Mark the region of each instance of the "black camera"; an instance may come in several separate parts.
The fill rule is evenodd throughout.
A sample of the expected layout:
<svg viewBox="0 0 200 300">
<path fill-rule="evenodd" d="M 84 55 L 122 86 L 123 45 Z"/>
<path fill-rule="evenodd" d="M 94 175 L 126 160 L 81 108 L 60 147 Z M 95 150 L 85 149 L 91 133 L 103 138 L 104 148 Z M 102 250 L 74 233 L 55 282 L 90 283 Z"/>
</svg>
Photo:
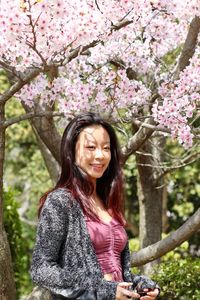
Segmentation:
<svg viewBox="0 0 200 300">
<path fill-rule="evenodd" d="M 148 279 L 143 278 L 137 285 L 135 289 L 136 289 L 136 291 L 140 296 L 141 297 L 147 295 L 147 292 L 154 290 L 156 286 L 156 283 L 148 278 Z M 146 291 L 143 290 L 148 290 Z"/>
</svg>

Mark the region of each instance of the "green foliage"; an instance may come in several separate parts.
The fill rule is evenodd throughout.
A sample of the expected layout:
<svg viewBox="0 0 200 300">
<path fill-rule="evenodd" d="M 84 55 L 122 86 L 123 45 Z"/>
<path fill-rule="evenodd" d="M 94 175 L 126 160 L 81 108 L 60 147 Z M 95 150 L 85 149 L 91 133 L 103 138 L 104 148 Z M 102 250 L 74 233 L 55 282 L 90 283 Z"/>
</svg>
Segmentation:
<svg viewBox="0 0 200 300">
<path fill-rule="evenodd" d="M 168 196 L 168 210 L 170 211 L 169 220 L 170 228 L 169 226 L 169 231 L 176 229 L 182 225 L 199 207 L 200 189 L 200 175 L 199 171 L 200 167 L 200 162 L 198 161 L 194 164 L 185 166 L 185 168 L 177 170 L 176 173 L 170 175 L 169 181 Z M 190 244 L 189 250 L 194 251 L 192 252 L 197 252 L 200 245 L 200 241 L 196 233 L 189 240 L 189 246 Z"/>
<path fill-rule="evenodd" d="M 189 250 L 189 245 L 188 241 L 184 241 L 186 242 L 183 242 L 180 246 L 176 248 L 172 251 L 169 252 L 162 257 L 162 261 L 164 262 L 182 259 L 183 258 L 188 258 L 190 257 Z"/>
<path fill-rule="evenodd" d="M 129 248 L 131 252 L 135 252 L 139 250 L 139 239 L 137 238 L 131 238 L 133 239 L 129 239 Z"/>
<path fill-rule="evenodd" d="M 39 149 L 38 148 L 37 142 L 31 127 L 28 121 L 24 121 L 10 126 L 6 131 L 6 156 L 4 177 L 5 185 L 13 186 L 19 192 L 19 196 L 17 202 L 21 204 L 28 199 L 29 204 L 29 208 L 24 216 L 26 219 L 32 220 L 37 218 L 37 211 L 39 199 L 44 192 L 52 187 L 52 183 L 50 177 L 46 168 Z M 24 111 L 19 101 L 13 99 L 6 107 L 6 117 L 9 119 L 24 114 Z"/>
<path fill-rule="evenodd" d="M 182 49 L 182 45 L 180 45 L 180 46 L 176 48 L 170 52 L 168 52 L 163 58 L 163 62 L 164 60 L 165 64 L 169 66 L 169 65 L 173 65 L 177 58 L 180 54 Z"/>
<path fill-rule="evenodd" d="M 161 293 L 159 299 L 166 300 L 196 300 L 200 299 L 200 283 L 199 279 L 200 269 L 200 260 L 196 259 L 186 258 L 188 259 L 170 260 L 164 262 L 159 265 L 153 278 L 161 287 Z"/>
<path fill-rule="evenodd" d="M 29 262 L 27 253 L 28 249 L 28 245 L 27 240 L 23 237 L 22 232 L 22 225 L 20 221 L 17 209 L 18 209 L 18 205 L 14 198 L 17 197 L 17 193 L 10 190 L 4 192 L 4 223 L 5 229 L 7 233 L 9 243 L 11 251 L 13 266 L 17 292 L 18 297 L 24 290 L 29 290 L 31 286 L 28 272 L 28 268 Z"/>
<path fill-rule="evenodd" d="M 6 88 L 7 90 L 9 86 L 8 80 L 4 71 L 2 70 L 0 70 L 0 93 L 1 93 L 5 92 Z"/>
<path fill-rule="evenodd" d="M 7 128 L 6 133 L 6 155 L 4 177 L 4 186 L 11 186 L 16 192 L 12 197 L 16 199 L 10 205 L 11 212 L 7 207 L 7 201 L 5 201 L 5 214 L 12 213 L 15 206 L 15 216 L 17 213 L 17 209 L 22 207 L 23 203 L 27 203 L 27 208 L 23 215 L 24 219 L 30 222 L 37 221 L 37 212 L 39 200 L 42 194 L 52 186 L 52 183 L 44 163 L 34 135 L 31 127 L 28 121 L 23 121 Z M 33 286 L 30 278 L 29 271 L 30 262 L 32 250 L 35 240 L 35 232 L 36 228 L 28 223 L 20 223 L 20 229 L 18 232 L 18 240 L 15 241 L 12 236 L 12 226 L 16 226 L 20 221 L 16 221 L 17 217 L 10 217 L 12 220 L 6 226 L 11 238 L 9 240 L 13 243 L 11 247 L 12 251 L 14 251 L 16 247 L 17 254 L 12 253 L 18 296 L 27 295 L 31 290 Z M 19 101 L 14 98 L 6 104 L 6 118 L 9 119 L 21 115 L 25 113 Z M 9 216 L 5 215 L 5 220 L 7 220 Z"/>
<path fill-rule="evenodd" d="M 174 250 L 169 252 L 163 256 L 161 262 L 155 269 L 155 273 L 150 277 L 157 282 L 161 288 L 161 293 L 159 297 L 160 300 L 196 300 L 200 299 L 200 284 L 199 280 L 200 268 L 200 262 L 199 258 L 193 259 L 188 255 L 189 243 L 186 241 Z M 131 253 L 139 250 L 139 240 L 136 238 L 129 240 L 129 245 Z M 139 268 L 134 267 L 130 270 L 135 274 L 141 273 Z"/>
<path fill-rule="evenodd" d="M 173 173 L 168 176 L 168 208 L 171 213 L 170 218 L 171 229 L 177 229 L 187 218 L 193 214 L 195 210 L 199 207 L 200 187 L 200 175 L 199 171 L 200 167 L 200 163 L 199 160 L 191 164 L 187 165 L 183 168 L 179 168 Z M 168 148 L 170 152 L 172 157 L 183 157 L 192 154 L 189 150 L 188 153 L 184 153 L 182 148 L 178 147 L 171 142 L 170 141 Z"/>
<path fill-rule="evenodd" d="M 139 239 L 137 238 L 133 238 L 129 239 L 129 246 L 130 252 L 135 252 L 139 250 Z M 139 268 L 137 267 L 132 267 L 131 270 L 132 273 L 135 274 L 139 274 L 140 272 Z"/>
</svg>

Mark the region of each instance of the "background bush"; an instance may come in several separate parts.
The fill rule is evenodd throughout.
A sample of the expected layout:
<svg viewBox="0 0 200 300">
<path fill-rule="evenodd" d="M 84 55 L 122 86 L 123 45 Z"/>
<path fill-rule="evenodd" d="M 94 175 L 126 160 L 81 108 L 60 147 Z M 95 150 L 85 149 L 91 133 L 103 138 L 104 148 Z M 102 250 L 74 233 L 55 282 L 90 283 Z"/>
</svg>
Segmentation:
<svg viewBox="0 0 200 300">
<path fill-rule="evenodd" d="M 200 300 L 200 282 L 199 278 L 200 274 L 200 260 L 198 257 L 194 258 L 191 257 L 188 252 L 189 246 L 190 248 L 189 242 L 186 241 L 179 247 L 163 256 L 159 265 L 155 269 L 155 273 L 150 277 L 157 282 L 161 288 L 161 292 L 158 300 Z M 134 238 L 129 240 L 129 246 L 131 252 L 139 250 L 139 242 L 138 238 Z M 141 273 L 139 268 L 134 267 L 131 271 L 135 274 Z"/>
<path fill-rule="evenodd" d="M 32 289 L 32 285 L 31 283 L 28 268 L 29 270 L 29 255 L 27 255 L 29 251 L 28 248 L 28 241 L 24 238 L 22 230 L 22 226 L 17 209 L 18 209 L 18 204 L 14 198 L 18 195 L 14 192 L 10 190 L 4 192 L 4 224 L 7 234 L 10 247 L 13 265 L 15 280 L 17 292 L 17 300 L 20 295 Z"/>
<path fill-rule="evenodd" d="M 186 258 L 184 259 L 178 259 L 180 260 L 162 262 L 158 267 L 154 276 L 153 275 L 153 279 L 157 281 L 161 287 L 161 293 L 159 299 L 166 300 L 200 300 L 200 282 L 199 278 L 200 272 L 200 261 L 198 258 L 194 259 L 190 258 Z"/>
</svg>

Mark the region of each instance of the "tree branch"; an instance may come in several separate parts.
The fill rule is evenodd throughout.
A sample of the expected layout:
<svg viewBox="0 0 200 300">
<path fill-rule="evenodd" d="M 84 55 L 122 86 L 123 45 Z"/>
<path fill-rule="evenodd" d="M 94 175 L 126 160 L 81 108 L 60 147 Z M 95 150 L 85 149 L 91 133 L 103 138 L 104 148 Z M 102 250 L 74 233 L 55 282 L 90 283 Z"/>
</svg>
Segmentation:
<svg viewBox="0 0 200 300">
<path fill-rule="evenodd" d="M 163 171 L 161 175 L 162 177 L 166 175 L 171 172 L 184 167 L 187 165 L 191 164 L 197 161 L 200 157 L 200 152 L 196 151 L 198 152 L 192 153 L 184 158 L 179 160 L 178 163 L 174 163 L 173 161 L 173 166 L 164 166 L 162 167 Z"/>
<path fill-rule="evenodd" d="M 116 24 L 113 24 L 111 28 L 111 32 L 114 31 L 120 30 L 120 29 L 125 27 L 133 23 L 133 21 L 131 20 L 127 20 L 125 19 L 121 21 Z"/>
<path fill-rule="evenodd" d="M 42 111 L 48 112 L 52 113 L 48 116 L 45 116 L 39 119 L 33 118 L 30 119 L 31 126 L 35 129 L 33 130 L 36 131 L 43 142 L 47 147 L 53 156 L 60 165 L 60 149 L 61 137 L 54 122 L 53 118 L 51 115 L 54 111 L 54 106 L 49 106 L 45 104 L 42 104 L 36 101 L 34 101 L 34 106 L 30 109 L 26 104 L 22 102 L 22 104 L 27 114 L 32 113 L 33 110 L 36 114 L 41 112 Z"/>
<path fill-rule="evenodd" d="M 195 162 L 200 158 L 200 152 L 194 152 L 196 153 L 192 153 L 183 158 L 176 158 L 170 162 L 170 166 L 168 162 L 165 162 L 156 164 L 156 162 L 155 161 L 151 163 L 137 163 L 138 166 L 141 166 L 153 168 L 162 170 L 161 174 L 159 175 L 158 179 L 163 177 L 169 173 L 170 173 L 178 169 L 186 167 L 188 165 L 190 165 Z M 144 153 L 140 151 L 136 151 L 136 154 L 138 154 L 144 157 L 149 157 L 155 160 L 155 157 L 150 153 Z M 165 152 L 165 154 L 169 154 L 167 153 Z"/>
<path fill-rule="evenodd" d="M 44 64 L 43 68 L 33 67 L 29 73 L 24 76 L 24 78 L 19 80 L 14 84 L 4 93 L 0 96 L 0 103 L 4 103 L 8 100 L 26 84 L 28 83 L 36 77 L 42 72 L 47 71 L 53 66 L 51 65 L 58 66 L 62 66 L 68 63 L 79 55 L 84 53 L 84 52 L 90 48 L 94 47 L 102 41 L 99 38 L 98 40 L 94 40 L 94 41 L 85 46 L 80 46 L 73 50 L 72 51 L 67 58 L 65 58 L 61 63 L 49 62 L 51 63 L 47 66 L 45 61 L 45 66 Z M 114 31 L 119 30 L 124 27 L 132 23 L 134 21 L 128 20 L 124 20 L 116 24 L 111 26 L 111 34 L 114 29 Z M 16 76 L 16 71 L 14 67 L 8 67 L 8 63 L 7 65 L 6 62 L 1 62 L 2 67 L 4 68 Z"/>
<path fill-rule="evenodd" d="M 139 127 L 151 129 L 154 131 L 158 131 L 166 133 L 170 133 L 169 134 L 171 133 L 170 129 L 168 129 L 164 127 L 157 125 L 150 124 L 146 122 L 142 122 L 138 120 L 133 120 L 135 121 L 131 122 Z"/>
<path fill-rule="evenodd" d="M 85 46 L 80 46 L 73 50 L 72 51 L 68 57 L 63 61 L 62 65 L 64 65 L 68 63 L 73 59 L 77 57 L 78 55 L 82 54 L 89 49 L 94 47 L 100 43 L 101 43 L 101 39 L 100 39 L 92 41 L 92 42 Z M 110 31 L 112 35 L 112 31 L 116 31 L 129 25 L 134 22 L 131 20 L 124 20 L 120 22 L 119 22 L 116 24 L 112 24 Z"/>
<path fill-rule="evenodd" d="M 185 241 L 187 240 L 195 233 L 200 229 L 200 207 L 181 227 L 169 235 L 169 236 L 162 240 L 149 246 L 131 254 L 131 265 L 134 266 L 139 266 L 147 263 L 159 258 L 160 257 L 179 246 L 180 245 Z"/>
<path fill-rule="evenodd" d="M 42 117 L 51 117 L 62 116 L 63 118 L 64 114 L 63 113 L 53 112 L 48 111 L 50 112 L 45 111 L 47 112 L 35 113 L 37 112 L 32 112 L 16 117 L 10 119 L 3 122 L 0 122 L 3 126 L 3 127 L 7 128 L 7 127 L 25 120 L 29 120 L 33 118 Z"/>
<path fill-rule="evenodd" d="M 19 80 L 14 84 L 6 91 L 0 96 L 0 103 L 4 104 L 7 100 L 8 100 L 17 92 L 25 85 L 31 81 L 32 80 L 39 75 L 42 70 L 38 68 L 37 69 L 35 68 L 29 72 L 24 79 Z"/>
<path fill-rule="evenodd" d="M 58 163 L 54 157 L 54 156 L 46 145 L 42 140 L 36 128 L 34 127 L 33 127 L 35 135 L 36 135 L 37 143 L 40 150 L 45 164 L 51 179 L 53 184 L 55 185 L 55 184 L 58 180 L 60 172 L 60 168 Z"/>
<path fill-rule="evenodd" d="M 189 65 L 191 59 L 195 51 L 196 46 L 198 41 L 198 35 L 200 31 L 200 18 L 196 16 L 195 16 L 190 25 L 189 29 L 183 48 L 182 52 L 179 59 L 178 64 L 175 70 L 174 75 L 174 80 L 177 80 L 179 77 L 180 72 L 184 70 L 187 65 Z"/>
<path fill-rule="evenodd" d="M 122 156 L 121 155 L 121 160 L 122 164 L 124 164 L 130 155 L 137 151 L 141 146 L 153 133 L 154 132 L 154 128 L 145 128 L 141 126 L 140 127 L 133 137 L 130 138 L 128 142 L 121 150 Z M 152 125 L 154 125 L 154 123 L 153 119 L 146 119 L 143 124 Z"/>
<path fill-rule="evenodd" d="M 19 77 L 16 71 L 15 67 L 11 66 L 9 63 L 9 62 L 4 61 L 0 60 L 0 66 L 2 66 L 2 69 L 6 70 L 4 71 L 8 71 L 8 72 L 13 74 L 17 77 Z"/>
</svg>

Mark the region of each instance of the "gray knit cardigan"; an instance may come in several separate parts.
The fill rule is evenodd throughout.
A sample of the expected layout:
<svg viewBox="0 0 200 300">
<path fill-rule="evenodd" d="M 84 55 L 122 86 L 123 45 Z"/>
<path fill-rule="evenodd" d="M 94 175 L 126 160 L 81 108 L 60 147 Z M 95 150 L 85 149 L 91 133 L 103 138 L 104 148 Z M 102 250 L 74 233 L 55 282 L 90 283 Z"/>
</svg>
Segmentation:
<svg viewBox="0 0 200 300">
<path fill-rule="evenodd" d="M 50 291 L 53 300 L 68 299 L 115 300 L 117 282 L 106 281 L 103 277 L 90 237 L 88 233 L 83 212 L 79 204 L 65 188 L 58 188 L 49 194 L 43 207 L 39 220 L 35 247 L 33 253 L 31 268 L 31 275 L 34 282 Z M 128 243 L 121 255 L 124 281 L 131 282 L 135 285 L 144 276 L 132 275 L 130 271 L 130 252 L 129 254 Z M 80 290 L 89 293 L 85 298 L 78 297 Z"/>
</svg>

